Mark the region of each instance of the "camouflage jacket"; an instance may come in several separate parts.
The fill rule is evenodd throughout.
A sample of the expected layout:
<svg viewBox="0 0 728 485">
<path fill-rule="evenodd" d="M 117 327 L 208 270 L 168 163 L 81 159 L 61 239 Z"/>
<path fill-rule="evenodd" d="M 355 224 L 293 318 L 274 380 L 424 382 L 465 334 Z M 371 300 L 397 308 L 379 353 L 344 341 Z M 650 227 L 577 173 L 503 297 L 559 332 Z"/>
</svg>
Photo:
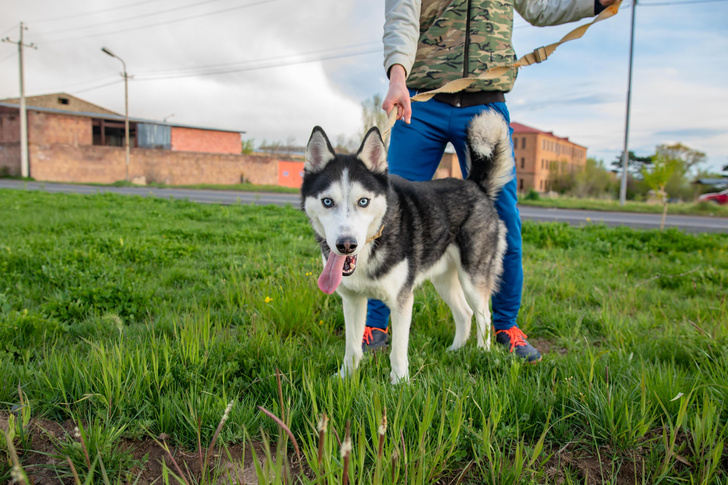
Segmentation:
<svg viewBox="0 0 728 485">
<path fill-rule="evenodd" d="M 387 0 L 385 11 L 384 43 L 385 67 L 387 74 L 392 65 L 401 64 L 408 74 L 407 87 L 422 91 L 438 88 L 447 82 L 461 77 L 476 76 L 484 70 L 514 62 L 517 58 L 511 42 L 514 8 L 530 23 L 537 26 L 554 25 L 577 20 L 594 15 L 594 0 Z M 480 81 L 470 87 L 467 91 L 511 91 L 516 76 L 511 72 L 500 78 L 487 81 Z"/>
</svg>

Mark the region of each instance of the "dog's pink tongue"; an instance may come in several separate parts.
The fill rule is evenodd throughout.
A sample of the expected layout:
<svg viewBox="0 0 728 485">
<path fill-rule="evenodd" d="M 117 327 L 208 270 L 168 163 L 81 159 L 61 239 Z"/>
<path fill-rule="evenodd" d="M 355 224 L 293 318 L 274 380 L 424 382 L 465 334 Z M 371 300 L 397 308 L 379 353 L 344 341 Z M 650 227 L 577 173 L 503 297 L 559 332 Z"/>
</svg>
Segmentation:
<svg viewBox="0 0 728 485">
<path fill-rule="evenodd" d="M 343 277 L 343 267 L 347 256 L 339 256 L 332 251 L 318 280 L 319 287 L 324 293 L 331 294 L 333 293 L 341 282 Z"/>
</svg>

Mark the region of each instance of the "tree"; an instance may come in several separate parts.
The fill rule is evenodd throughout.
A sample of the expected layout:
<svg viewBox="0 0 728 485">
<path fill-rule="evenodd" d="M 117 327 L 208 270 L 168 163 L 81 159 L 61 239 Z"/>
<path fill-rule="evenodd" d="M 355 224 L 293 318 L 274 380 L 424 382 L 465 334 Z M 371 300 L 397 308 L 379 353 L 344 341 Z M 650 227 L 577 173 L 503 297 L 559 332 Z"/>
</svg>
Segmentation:
<svg viewBox="0 0 728 485">
<path fill-rule="evenodd" d="M 666 186 L 666 190 L 671 196 L 680 198 L 684 200 L 691 199 L 696 196 L 695 187 L 690 184 L 690 178 L 699 172 L 698 166 L 703 163 L 706 159 L 705 153 L 690 148 L 680 143 L 673 144 L 662 144 L 657 146 L 654 157 L 664 157 L 667 159 L 674 160 L 677 165 Z"/>
<path fill-rule="evenodd" d="M 360 138 L 363 140 L 364 136 L 371 127 L 375 126 L 379 129 L 383 136 L 385 145 L 388 147 L 389 140 L 389 136 L 384 137 L 384 130 L 386 129 L 388 121 L 388 117 L 386 113 L 381 107 L 383 100 L 381 94 L 374 94 L 372 97 L 362 102 L 362 117 L 363 127 Z"/>
<path fill-rule="evenodd" d="M 334 144 L 334 149 L 336 153 L 349 154 L 356 153 L 360 145 L 361 140 L 357 140 L 357 136 L 353 136 L 348 138 L 343 134 L 338 134 L 336 137 Z"/>
<path fill-rule="evenodd" d="M 692 149 L 678 142 L 674 144 L 668 145 L 663 144 L 656 147 L 656 156 L 663 155 L 671 159 L 677 160 L 680 164 L 684 173 L 688 172 L 695 166 L 702 163 L 706 160 L 706 154 L 702 152 Z"/>
<path fill-rule="evenodd" d="M 613 176 L 606 168 L 603 161 L 592 158 L 587 158 L 584 170 L 577 172 L 575 179 L 574 195 L 578 197 L 599 197 L 604 194 L 610 193 L 615 186 L 615 182 Z"/>
<path fill-rule="evenodd" d="M 242 142 L 242 154 L 251 154 L 254 150 L 255 138 L 250 138 L 252 139 L 247 139 L 243 141 Z"/>
<path fill-rule="evenodd" d="M 628 175 L 639 176 L 642 172 L 643 167 L 652 163 L 653 156 L 647 156 L 641 157 L 636 155 L 633 151 L 628 151 L 629 157 Z M 615 172 L 621 173 L 623 164 L 622 159 L 623 155 L 619 155 L 611 164 Z"/>
<path fill-rule="evenodd" d="M 676 172 L 682 168 L 681 163 L 679 159 L 670 157 L 670 152 L 664 151 L 661 152 L 658 146 L 658 150 L 652 161 L 649 168 L 642 167 L 642 176 L 643 180 L 657 195 L 662 197 L 663 211 L 661 221 L 660 230 L 664 230 L 664 225 L 668 208 L 668 201 L 666 189 L 667 184 Z"/>
<path fill-rule="evenodd" d="M 282 152 L 283 144 L 279 141 L 268 142 L 264 139 L 259 148 L 261 151 L 269 153 L 270 155 L 274 155 Z"/>
<path fill-rule="evenodd" d="M 616 186 L 613 175 L 604 165 L 603 161 L 592 158 L 588 158 L 583 169 L 572 171 L 567 171 L 563 170 L 556 172 L 551 172 L 549 178 L 549 185 L 551 189 L 562 194 L 566 194 L 580 198 L 592 197 L 597 198 L 610 193 Z"/>
</svg>

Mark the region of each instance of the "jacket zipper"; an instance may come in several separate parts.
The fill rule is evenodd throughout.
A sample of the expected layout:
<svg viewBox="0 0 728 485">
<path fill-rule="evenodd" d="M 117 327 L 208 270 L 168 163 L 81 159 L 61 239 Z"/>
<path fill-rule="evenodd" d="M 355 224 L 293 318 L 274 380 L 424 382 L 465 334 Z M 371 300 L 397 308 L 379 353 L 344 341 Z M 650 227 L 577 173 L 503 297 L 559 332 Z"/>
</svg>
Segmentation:
<svg viewBox="0 0 728 485">
<path fill-rule="evenodd" d="M 463 76 L 464 78 L 468 76 L 469 64 L 469 50 L 471 9 L 471 0 L 467 0 L 466 21 L 465 41 L 464 46 L 464 61 Z M 456 100 L 456 106 L 460 107 L 461 101 L 461 94 L 458 92 Z"/>
</svg>

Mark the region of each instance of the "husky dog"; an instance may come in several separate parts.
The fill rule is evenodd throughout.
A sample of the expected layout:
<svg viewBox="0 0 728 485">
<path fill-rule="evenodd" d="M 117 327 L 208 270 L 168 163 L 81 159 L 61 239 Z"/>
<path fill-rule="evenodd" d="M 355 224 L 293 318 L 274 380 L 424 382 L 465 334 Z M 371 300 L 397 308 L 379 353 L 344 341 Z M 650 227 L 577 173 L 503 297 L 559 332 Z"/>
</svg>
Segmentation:
<svg viewBox="0 0 728 485">
<path fill-rule="evenodd" d="M 478 346 L 489 351 L 491 320 L 488 304 L 491 294 L 496 292 L 502 270 L 502 258 L 506 248 L 506 227 L 499 218 L 493 203 L 502 187 L 511 179 L 514 167 L 508 127 L 501 115 L 493 111 L 487 111 L 473 119 L 468 130 L 469 158 L 469 177 L 465 180 L 451 178 L 422 182 L 411 182 L 388 173 L 385 145 L 377 128 L 369 129 L 356 155 L 337 155 L 321 127 L 314 128 L 307 146 L 301 195 L 302 208 L 309 218 L 322 251 L 324 268 L 318 280 L 319 288 L 328 295 L 336 291 L 342 297 L 346 332 L 346 349 L 340 376 L 348 375 L 356 369 L 363 355 L 362 346 L 368 297 L 384 301 L 391 311 L 391 381 L 408 381 L 408 344 L 413 305 L 413 290 L 428 278 L 452 311 L 456 329 L 451 351 L 463 346 L 469 337 L 473 313 L 476 317 Z"/>
</svg>

